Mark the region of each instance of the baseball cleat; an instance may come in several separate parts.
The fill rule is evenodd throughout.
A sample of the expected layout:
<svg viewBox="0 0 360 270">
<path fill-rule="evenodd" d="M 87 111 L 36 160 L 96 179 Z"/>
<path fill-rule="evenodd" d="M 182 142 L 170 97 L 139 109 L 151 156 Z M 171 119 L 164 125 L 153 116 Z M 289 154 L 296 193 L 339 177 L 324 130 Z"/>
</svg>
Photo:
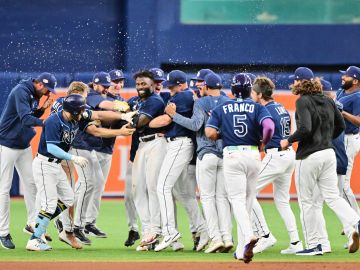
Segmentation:
<svg viewBox="0 0 360 270">
<path fill-rule="evenodd" d="M 134 245 L 134 244 L 136 241 L 136 240 L 140 239 L 140 236 L 138 232 L 133 230 L 130 230 L 128 235 L 128 239 L 125 241 L 124 245 L 127 247 Z"/>
<path fill-rule="evenodd" d="M 23 228 L 23 232 L 32 236 L 34 232 L 33 226 L 29 225 L 27 225 Z M 48 241 L 52 241 L 52 239 L 49 234 L 46 233 L 42 235 L 41 238 L 46 244 L 47 242 Z"/>
<path fill-rule="evenodd" d="M 254 254 L 253 250 L 258 240 L 259 239 L 254 239 L 249 242 L 249 243 L 245 245 L 244 249 L 243 258 L 244 263 L 249 263 L 251 262 L 254 255 Z"/>
<path fill-rule="evenodd" d="M 294 254 L 303 250 L 304 250 L 303 245 L 301 241 L 298 241 L 295 245 L 291 244 L 290 244 L 288 248 L 280 251 L 281 254 Z"/>
<path fill-rule="evenodd" d="M 48 251 L 52 249 L 50 246 L 45 243 L 42 239 L 38 238 L 33 238 L 35 239 L 32 239 L 27 242 L 26 249 L 30 251 Z"/>
<path fill-rule="evenodd" d="M 75 236 L 73 232 L 68 232 L 64 230 L 59 234 L 59 240 L 69 245 L 73 248 L 78 249 L 82 249 L 82 245 L 77 241 Z"/>
<path fill-rule="evenodd" d="M 91 240 L 87 238 L 84 234 L 82 229 L 78 228 L 74 228 L 74 234 L 77 240 L 81 243 L 85 245 L 91 245 Z"/>
<path fill-rule="evenodd" d="M 12 240 L 12 238 L 10 234 L 7 235 L 2 237 L 0 237 L 0 242 L 1 246 L 5 249 L 15 249 L 15 246 Z"/>
<path fill-rule="evenodd" d="M 173 242 L 171 246 L 172 246 L 173 251 L 177 252 L 180 251 L 184 250 L 184 246 L 180 241 L 177 241 Z"/>
<path fill-rule="evenodd" d="M 86 225 L 85 226 L 84 233 L 89 235 L 92 236 L 99 238 L 107 238 L 107 234 L 99 229 L 97 228 L 95 224 L 88 224 Z"/>
<path fill-rule="evenodd" d="M 192 238 L 194 243 L 193 248 L 193 249 L 191 250 L 196 251 L 198 245 L 200 240 L 200 236 L 197 232 L 193 232 L 192 234 Z"/>
<path fill-rule="evenodd" d="M 205 251 L 205 253 L 214 253 L 219 250 L 221 250 L 224 246 L 224 242 L 221 240 L 214 240 L 210 242 L 209 246 Z"/>
<path fill-rule="evenodd" d="M 349 253 L 355 253 L 359 248 L 359 233 L 356 231 L 355 231 L 351 234 L 351 238 L 349 238 L 349 242 L 348 249 Z"/>
<path fill-rule="evenodd" d="M 166 236 L 165 236 L 160 244 L 156 246 L 154 250 L 157 252 L 167 248 L 168 247 L 173 243 L 177 241 L 180 237 L 181 239 L 181 234 L 178 232 L 172 235 Z"/>
<path fill-rule="evenodd" d="M 209 241 L 210 240 L 208 235 L 207 231 L 204 231 L 200 233 L 200 239 L 198 245 L 196 249 L 197 252 L 201 251 L 205 248 Z"/>
<path fill-rule="evenodd" d="M 141 240 L 140 246 L 145 246 L 150 245 L 154 243 L 159 239 L 160 235 L 158 234 L 150 234 L 145 237 L 145 238 Z"/>
<path fill-rule="evenodd" d="M 270 233 L 269 232 L 269 236 L 267 238 L 265 237 L 261 237 L 256 244 L 256 245 L 253 250 L 253 251 L 255 254 L 260 253 L 273 246 L 277 241 L 275 237 Z"/>
<path fill-rule="evenodd" d="M 219 252 L 224 253 L 228 253 L 234 246 L 234 244 L 232 240 L 225 240 L 224 243 L 224 247 L 220 250 L 219 251 Z"/>
<path fill-rule="evenodd" d="M 322 247 L 321 244 L 318 244 L 316 247 L 308 249 L 305 249 L 301 251 L 295 253 L 296 255 L 303 256 L 308 256 L 323 255 Z"/>
</svg>

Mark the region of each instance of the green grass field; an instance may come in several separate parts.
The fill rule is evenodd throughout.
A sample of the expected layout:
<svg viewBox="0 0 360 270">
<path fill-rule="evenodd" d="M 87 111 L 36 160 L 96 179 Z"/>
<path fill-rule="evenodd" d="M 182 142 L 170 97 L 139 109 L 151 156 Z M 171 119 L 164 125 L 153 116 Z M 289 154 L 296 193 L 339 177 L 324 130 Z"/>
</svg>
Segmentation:
<svg viewBox="0 0 360 270">
<path fill-rule="evenodd" d="M 0 248 L 0 261 L 101 261 L 105 262 L 114 261 L 129 261 L 133 262 L 148 261 L 170 261 L 174 262 L 178 261 L 217 262 L 233 262 L 232 253 L 226 254 L 207 254 L 195 252 L 191 250 L 192 246 L 191 234 L 188 228 L 188 222 L 187 217 L 182 207 L 179 207 L 179 228 L 182 235 L 181 241 L 185 246 L 185 251 L 174 253 L 171 248 L 163 252 L 158 253 L 152 252 L 135 252 L 135 246 L 127 248 L 123 245 L 128 233 L 123 200 L 104 200 L 102 204 L 101 213 L 97 223 L 100 228 L 107 232 L 109 237 L 106 239 L 97 239 L 93 238 L 93 244 L 90 246 L 86 246 L 81 250 L 74 250 L 57 239 L 57 234 L 53 224 L 50 225 L 49 232 L 54 239 L 50 244 L 54 250 L 47 252 L 30 252 L 25 250 L 25 246 L 29 236 L 25 234 L 21 231 L 25 224 L 25 208 L 23 200 L 14 199 L 11 205 L 11 233 L 16 246 L 16 250 L 7 250 Z M 350 254 L 343 248 L 346 238 L 340 235 L 341 230 L 341 226 L 333 212 L 326 207 L 324 211 L 333 252 L 323 256 L 307 257 L 303 257 L 292 255 L 281 255 L 280 250 L 288 246 L 288 235 L 281 219 L 272 202 L 264 201 L 262 205 L 270 227 L 274 235 L 278 241 L 276 245 L 265 252 L 266 253 L 256 255 L 253 261 L 272 262 L 347 262 L 360 262 L 360 251 L 354 254 Z M 298 227 L 301 228 L 299 221 L 299 210 L 296 202 L 291 204 L 298 221 Z"/>
</svg>

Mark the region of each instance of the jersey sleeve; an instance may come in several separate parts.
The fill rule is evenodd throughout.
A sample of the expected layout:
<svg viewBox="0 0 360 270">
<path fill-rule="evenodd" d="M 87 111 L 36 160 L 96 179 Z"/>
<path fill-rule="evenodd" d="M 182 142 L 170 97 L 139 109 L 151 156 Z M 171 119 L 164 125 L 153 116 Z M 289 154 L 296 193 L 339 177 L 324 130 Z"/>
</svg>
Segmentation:
<svg viewBox="0 0 360 270">
<path fill-rule="evenodd" d="M 260 125 L 261 125 L 263 120 L 267 118 L 268 118 L 272 119 L 271 115 L 268 110 L 267 110 L 265 106 L 258 104 L 257 103 L 258 107 L 257 120 Z"/>
<path fill-rule="evenodd" d="M 97 108 L 101 102 L 105 100 L 105 98 L 104 98 L 100 95 L 89 95 L 86 99 L 86 103 L 92 108 Z"/>
<path fill-rule="evenodd" d="M 360 95 L 356 95 L 353 100 L 353 109 L 351 113 L 352 114 L 355 116 L 360 116 Z"/>
<path fill-rule="evenodd" d="M 221 121 L 221 116 L 220 111 L 221 113 L 221 107 L 218 107 L 213 110 L 209 119 L 206 125 L 206 127 L 209 127 L 214 128 L 218 130 L 220 129 Z"/>
<path fill-rule="evenodd" d="M 56 115 L 53 115 L 56 117 L 51 117 L 46 120 L 44 125 L 45 137 L 46 143 L 59 144 L 61 143 L 61 125 L 59 121 L 56 120 L 58 120 Z"/>
</svg>

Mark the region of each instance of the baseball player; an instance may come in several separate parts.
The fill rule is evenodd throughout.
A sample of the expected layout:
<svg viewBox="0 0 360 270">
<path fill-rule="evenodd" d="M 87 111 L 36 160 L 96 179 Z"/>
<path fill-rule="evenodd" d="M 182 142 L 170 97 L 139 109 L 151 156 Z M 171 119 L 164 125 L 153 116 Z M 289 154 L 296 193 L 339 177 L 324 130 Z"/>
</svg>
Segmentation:
<svg viewBox="0 0 360 270">
<path fill-rule="evenodd" d="M 33 159 L 30 142 L 35 135 L 34 126 L 43 126 L 43 120 L 39 119 L 43 114 L 46 108 L 52 104 L 45 102 L 43 107 L 39 109 L 39 101 L 42 96 L 47 96 L 49 102 L 50 92 L 55 93 L 56 79 L 53 74 L 47 73 L 42 73 L 36 78 L 31 78 L 21 81 L 18 85 L 13 88 L 8 97 L 0 119 L 0 243 L 3 248 L 8 249 L 14 249 L 15 247 L 10 234 L 9 226 L 10 198 L 9 194 L 13 177 L 14 167 L 16 168 L 21 181 L 24 186 L 24 196 L 27 212 L 27 225 L 24 230 L 28 231 L 33 229 L 29 226 L 35 221 L 36 215 L 35 208 L 36 194 L 37 192 L 32 170 L 31 163 Z"/>
<path fill-rule="evenodd" d="M 70 160 L 84 168 L 88 163 L 87 159 L 67 153 L 76 134 L 80 127 L 78 123 L 85 108 L 85 98 L 80 95 L 71 95 L 64 99 L 63 108 L 61 112 L 52 115 L 45 121 L 42 132 L 39 146 L 38 153 L 33 162 L 34 179 L 38 190 L 41 203 L 41 210 L 38 215 L 35 228 L 34 233 L 26 246 L 26 250 L 40 251 L 44 251 L 52 249 L 41 239 L 41 235 L 45 233 L 47 227 L 50 221 L 74 203 L 74 194 L 60 163 L 63 160 Z"/>
<path fill-rule="evenodd" d="M 287 249 L 281 250 L 281 254 L 293 254 L 304 249 L 298 233 L 295 216 L 291 209 L 289 202 L 290 198 L 289 192 L 291 183 L 292 176 L 295 165 L 295 151 L 290 147 L 284 151 L 280 147 L 280 140 L 290 137 L 291 125 L 291 119 L 287 110 L 280 104 L 274 101 L 272 96 L 275 86 L 269 78 L 265 77 L 258 77 L 254 82 L 252 88 L 252 100 L 265 106 L 271 115 L 275 125 L 275 132 L 270 142 L 265 147 L 265 156 L 261 163 L 261 167 L 257 184 L 256 191 L 259 192 L 271 183 L 273 184 L 274 201 L 278 211 L 284 222 L 288 232 L 290 240 L 290 244 Z M 266 222 L 262 209 L 256 197 L 253 204 L 253 213 L 252 218 L 254 231 L 258 234 L 259 240 L 254 249 L 254 253 L 262 252 L 276 243 L 276 239 L 271 233 Z"/>
<path fill-rule="evenodd" d="M 182 182 L 182 188 L 178 188 L 182 194 L 177 194 L 182 196 L 176 198 L 181 200 L 189 215 L 193 212 L 194 216 L 192 219 L 198 225 L 205 222 L 198 220 L 202 219 L 201 213 L 198 207 L 196 197 L 188 191 L 180 190 L 187 187 L 188 165 L 192 158 L 194 149 L 192 140 L 193 132 L 175 123 L 173 123 L 169 115 L 165 114 L 155 119 L 150 122 L 150 127 L 163 127 L 168 126 L 165 135 L 167 142 L 166 156 L 161 167 L 157 189 L 160 205 L 164 239 L 155 249 L 155 251 L 161 251 L 169 246 L 180 238 L 180 233 L 177 231 L 174 210 L 174 204 L 172 196 L 173 189 L 178 180 Z M 169 100 L 170 103 L 175 103 L 178 113 L 189 118 L 192 114 L 193 100 L 193 92 L 187 89 L 186 74 L 179 70 L 174 70 L 168 74 L 167 81 L 164 82 L 164 86 L 170 88 L 171 97 Z M 208 243 L 208 234 L 204 225 L 200 232 L 200 242 L 203 237 L 202 248 Z M 186 202 L 180 198 L 188 197 Z"/>
<path fill-rule="evenodd" d="M 124 87 L 125 79 L 123 72 L 121 70 L 115 69 L 116 70 L 111 70 L 109 73 L 113 87 L 109 87 L 107 94 L 107 96 L 112 98 L 116 100 L 121 100 L 121 101 L 125 100 L 121 97 L 121 92 Z"/>
<path fill-rule="evenodd" d="M 358 214 L 360 214 L 360 210 L 355 197 L 351 188 L 350 181 L 355 158 L 359 152 L 360 148 L 359 128 L 360 124 L 360 68 L 355 66 L 351 66 L 345 71 L 341 71 L 342 75 L 342 89 L 337 92 L 337 99 L 343 106 L 342 114 L 345 120 L 346 127 L 345 132 L 345 146 L 348 159 L 348 165 L 346 175 L 343 184 L 343 196 L 345 199 Z"/>
<path fill-rule="evenodd" d="M 208 138 L 214 140 L 218 140 L 220 131 L 223 142 L 223 159 L 224 165 L 225 187 L 231 204 L 238 228 L 238 245 L 234 257 L 248 263 L 252 260 L 253 254 L 253 249 L 257 241 L 253 233 L 250 219 L 252 206 L 256 193 L 256 182 L 258 177 L 260 166 L 260 156 L 258 148 L 262 139 L 262 143 L 266 145 L 270 140 L 274 131 L 274 124 L 269 113 L 266 108 L 250 99 L 251 86 L 244 89 L 232 87 L 232 92 L 236 99 L 228 101 L 217 107 L 212 111 L 211 116 L 206 126 L 205 133 Z M 251 78 L 244 74 L 242 79 L 246 81 L 241 83 L 251 85 Z M 232 81 L 236 83 L 236 77 Z"/>
<path fill-rule="evenodd" d="M 176 105 L 171 104 L 166 107 L 165 112 L 172 118 L 174 122 L 196 132 L 198 158 L 197 159 L 197 174 L 196 178 L 199 186 L 200 194 L 200 198 L 202 203 L 211 242 L 205 253 L 212 253 L 217 251 L 228 252 L 233 246 L 231 231 L 232 230 L 230 205 L 225 191 L 223 175 L 222 154 L 222 150 L 221 141 L 214 142 L 206 138 L 204 131 L 207 120 L 212 109 L 230 99 L 220 94 L 221 84 L 221 79 L 216 73 L 210 73 L 204 77 L 205 90 L 203 97 L 195 101 L 193 114 L 191 118 L 187 118 L 176 112 Z"/>
<path fill-rule="evenodd" d="M 114 137 L 113 130 L 110 129 L 98 128 L 95 123 L 87 127 L 86 132 L 80 131 L 73 143 L 72 153 L 86 157 L 91 164 L 85 168 L 81 168 L 75 165 L 79 178 L 75 188 L 76 192 L 76 210 L 74 223 L 75 227 L 74 232 L 78 240 L 82 243 L 87 245 L 91 245 L 91 240 L 84 235 L 84 232 L 96 237 L 104 238 L 108 235 L 96 227 L 95 221 L 100 204 L 100 194 L 102 191 L 110 165 L 111 155 L 96 152 L 102 147 L 103 140 L 101 137 L 102 132 L 106 133 L 105 137 Z M 94 75 L 90 90 L 86 100 L 87 104 L 91 110 L 97 111 L 102 110 L 116 110 L 116 102 L 112 101 L 106 99 L 106 90 L 111 86 L 111 80 L 109 74 L 104 72 L 99 72 Z M 96 208 L 92 205 L 96 203 Z M 102 158 L 99 160 L 99 155 Z"/>
<path fill-rule="evenodd" d="M 77 241 L 73 241 L 72 232 L 73 234 L 73 210 L 70 208 L 64 211 L 61 215 L 60 218 L 55 221 L 55 223 L 59 233 L 59 239 L 64 242 L 77 249 L 79 244 L 78 245 Z M 127 122 L 131 120 L 131 113 L 127 114 L 121 114 L 109 111 L 94 111 L 88 110 L 89 106 L 86 105 L 86 109 L 85 113 L 92 116 L 90 120 L 107 121 L 115 121 L 122 122 L 119 120 L 127 119 Z M 120 135 L 128 135 L 126 127 L 118 130 L 116 129 L 109 130 L 104 128 L 100 128 L 95 126 L 94 122 L 90 122 L 85 124 L 85 132 L 92 132 L 95 136 L 102 137 L 108 137 Z M 67 95 L 75 94 L 79 94 L 86 98 L 88 91 L 88 86 L 82 82 L 78 82 L 74 81 L 70 85 L 68 89 Z M 62 166 L 73 189 L 75 180 L 74 178 L 75 174 L 75 169 L 72 162 L 67 161 L 63 161 Z M 52 108 L 52 112 L 56 113 L 62 110 L 64 98 L 62 97 L 55 101 Z"/>
<path fill-rule="evenodd" d="M 154 93 L 154 77 L 152 72 L 146 70 L 137 72 L 134 76 L 138 96 L 133 98 L 128 101 L 131 108 L 139 111 L 139 115 L 134 122 L 134 126 L 137 130 L 136 132 L 140 142 L 136 152 L 132 170 L 132 181 L 134 201 L 142 226 L 142 239 L 140 244 L 137 248 L 136 251 L 148 250 L 148 246 L 157 242 L 161 232 L 161 223 L 158 200 L 156 190 L 159 172 L 165 153 L 166 142 L 161 133 L 162 129 L 151 128 L 149 124 L 150 121 L 163 113 L 164 109 L 164 103 L 160 96 Z"/>
<path fill-rule="evenodd" d="M 313 201 L 314 190 L 317 185 L 321 195 L 330 208 L 334 211 L 342 223 L 349 240 L 349 252 L 353 253 L 357 251 L 359 247 L 359 235 L 360 217 L 339 194 L 336 172 L 336 158 L 332 143 L 332 139 L 338 137 L 345 128 L 345 123 L 333 100 L 322 94 L 322 87 L 319 78 L 313 78 L 313 74 L 311 70 L 305 67 L 300 67 L 295 71 L 294 82 L 292 89 L 293 94 L 300 95 L 296 102 L 296 112 L 295 117 L 297 126 L 297 130 L 288 139 L 284 139 L 280 142 L 282 149 L 286 149 L 290 143 L 299 142 L 298 148 L 296 154 L 295 182 L 297 190 L 304 235 L 308 248 L 296 253 L 296 255 L 310 256 L 323 254 L 323 250 L 318 238 L 311 239 L 310 237 L 317 229 L 318 222 L 314 214 Z"/>
</svg>

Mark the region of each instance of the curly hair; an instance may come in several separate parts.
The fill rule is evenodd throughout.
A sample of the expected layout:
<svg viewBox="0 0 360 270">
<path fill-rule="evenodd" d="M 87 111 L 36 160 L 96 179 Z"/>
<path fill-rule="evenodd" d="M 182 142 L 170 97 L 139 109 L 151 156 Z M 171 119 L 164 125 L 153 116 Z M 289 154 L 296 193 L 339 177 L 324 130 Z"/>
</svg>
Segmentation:
<svg viewBox="0 0 360 270">
<path fill-rule="evenodd" d="M 133 79 L 135 80 L 140 77 L 150 78 L 153 82 L 154 80 L 154 75 L 151 71 L 147 70 L 141 70 L 137 72 L 133 75 Z"/>
<path fill-rule="evenodd" d="M 267 101 L 272 100 L 272 95 L 275 88 L 275 87 L 274 83 L 267 77 L 263 76 L 261 77 L 257 77 L 254 82 L 253 85 L 252 90 L 256 92 L 258 94 L 262 93 L 262 98 Z"/>
<path fill-rule="evenodd" d="M 311 80 L 302 80 L 296 85 L 292 84 L 290 87 L 293 94 L 296 95 L 311 95 L 323 92 L 321 83 L 320 78 L 317 77 Z"/>
<path fill-rule="evenodd" d="M 74 94 L 82 94 L 88 91 L 89 88 L 88 85 L 80 81 L 73 81 L 69 86 L 68 90 L 67 95 Z"/>
</svg>

